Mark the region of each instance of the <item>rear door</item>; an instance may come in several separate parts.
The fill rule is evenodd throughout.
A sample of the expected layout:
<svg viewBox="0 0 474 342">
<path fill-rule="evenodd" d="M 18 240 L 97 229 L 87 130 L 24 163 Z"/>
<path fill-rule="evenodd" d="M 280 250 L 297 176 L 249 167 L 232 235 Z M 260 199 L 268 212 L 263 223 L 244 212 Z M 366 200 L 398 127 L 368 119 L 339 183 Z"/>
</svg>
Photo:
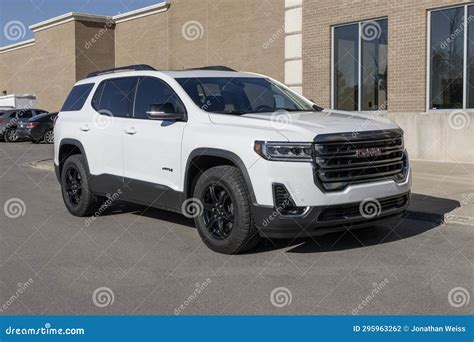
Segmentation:
<svg viewBox="0 0 474 342">
<path fill-rule="evenodd" d="M 88 146 L 84 146 L 85 150 L 86 148 L 91 174 L 99 176 L 94 179 L 98 181 L 92 185 L 97 192 L 104 192 L 117 191 L 123 184 L 123 154 L 124 126 L 126 121 L 132 114 L 133 97 L 135 92 L 135 86 L 137 81 L 137 77 L 125 77 L 123 78 L 114 78 L 105 80 L 100 83 L 92 99 L 91 106 L 92 110 L 90 123 L 81 128 L 86 138 L 81 140 Z"/>
<path fill-rule="evenodd" d="M 128 182 L 127 189 L 127 197 L 145 203 L 158 203 L 169 200 L 179 189 L 181 178 L 181 147 L 183 132 L 186 125 L 186 121 L 162 120 L 152 120 L 148 118 L 146 113 L 151 104 L 165 104 L 169 108 L 174 108 L 175 112 L 185 113 L 185 108 L 182 102 L 174 91 L 164 80 L 154 77 L 141 77 L 137 86 L 134 104 L 133 117 L 126 120 L 124 140 L 124 172 L 125 182 Z"/>
</svg>

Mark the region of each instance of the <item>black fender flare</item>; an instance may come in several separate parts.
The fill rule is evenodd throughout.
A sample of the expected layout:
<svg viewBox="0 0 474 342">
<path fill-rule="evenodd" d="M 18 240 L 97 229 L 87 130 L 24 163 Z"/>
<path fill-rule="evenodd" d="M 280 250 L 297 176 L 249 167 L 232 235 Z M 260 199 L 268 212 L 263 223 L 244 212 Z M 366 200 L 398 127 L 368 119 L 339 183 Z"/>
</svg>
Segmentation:
<svg viewBox="0 0 474 342">
<path fill-rule="evenodd" d="M 197 148 L 190 153 L 187 160 L 186 164 L 184 181 L 184 185 L 183 189 L 184 199 L 189 198 L 190 194 L 188 192 L 189 173 L 191 162 L 194 158 L 202 156 L 220 157 L 228 160 L 232 162 L 240 171 L 243 177 L 247 187 L 252 204 L 256 205 L 257 203 L 251 180 L 246 167 L 242 160 L 234 153 L 227 150 L 212 148 Z"/>
<path fill-rule="evenodd" d="M 78 148 L 80 151 L 85 161 L 85 165 L 88 172 L 90 174 L 87 157 L 85 150 L 82 144 L 79 140 L 69 138 L 66 138 L 62 139 L 59 145 L 58 156 L 59 159 L 60 157 L 61 148 L 65 145 L 72 145 Z M 59 182 L 60 181 L 62 164 L 63 161 L 59 160 L 59 165 L 54 164 L 55 172 Z"/>
</svg>

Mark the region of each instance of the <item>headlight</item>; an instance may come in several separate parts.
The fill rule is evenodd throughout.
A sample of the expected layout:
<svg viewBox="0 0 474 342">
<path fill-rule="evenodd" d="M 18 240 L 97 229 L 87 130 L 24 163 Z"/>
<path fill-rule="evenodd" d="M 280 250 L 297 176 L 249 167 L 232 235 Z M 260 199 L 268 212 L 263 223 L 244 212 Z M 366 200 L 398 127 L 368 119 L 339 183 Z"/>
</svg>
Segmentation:
<svg viewBox="0 0 474 342">
<path fill-rule="evenodd" d="M 299 143 L 277 142 L 269 142 L 255 141 L 254 148 L 255 152 L 264 158 L 268 160 L 275 161 L 313 161 L 313 147 L 312 143 Z"/>
</svg>

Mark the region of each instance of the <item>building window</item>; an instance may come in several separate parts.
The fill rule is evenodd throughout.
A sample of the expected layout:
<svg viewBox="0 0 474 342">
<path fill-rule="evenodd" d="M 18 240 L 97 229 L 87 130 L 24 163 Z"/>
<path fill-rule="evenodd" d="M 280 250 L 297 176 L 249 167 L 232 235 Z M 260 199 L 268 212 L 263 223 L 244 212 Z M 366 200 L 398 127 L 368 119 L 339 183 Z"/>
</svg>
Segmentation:
<svg viewBox="0 0 474 342">
<path fill-rule="evenodd" d="M 474 6 L 465 5 L 451 8 L 429 11 L 429 31 L 430 35 L 429 42 L 429 76 L 428 109 L 443 109 L 474 108 L 474 51 L 473 44 L 468 44 L 469 40 L 474 38 Z"/>
<path fill-rule="evenodd" d="M 388 31 L 387 18 L 333 27 L 333 108 L 341 110 L 359 111 L 382 110 L 387 110 L 387 65 Z"/>
</svg>

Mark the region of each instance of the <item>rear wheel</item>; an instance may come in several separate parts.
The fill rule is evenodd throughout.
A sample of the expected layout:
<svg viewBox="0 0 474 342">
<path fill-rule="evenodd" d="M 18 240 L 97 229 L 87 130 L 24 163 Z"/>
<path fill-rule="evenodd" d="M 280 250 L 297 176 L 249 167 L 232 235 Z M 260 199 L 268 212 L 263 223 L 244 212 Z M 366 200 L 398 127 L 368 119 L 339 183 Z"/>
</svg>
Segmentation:
<svg viewBox="0 0 474 342">
<path fill-rule="evenodd" d="M 49 129 L 49 130 L 45 132 L 43 139 L 44 142 L 48 144 L 53 144 L 54 142 L 54 133 L 53 129 Z"/>
<path fill-rule="evenodd" d="M 63 200 L 69 212 L 75 216 L 90 216 L 96 211 L 100 204 L 100 202 L 98 198 L 92 194 L 89 181 L 89 175 L 82 155 L 72 155 L 65 162 L 61 172 L 61 184 Z"/>
<path fill-rule="evenodd" d="M 16 133 L 16 129 L 9 129 L 5 132 L 4 137 L 5 141 L 8 142 L 14 142 L 18 141 L 18 137 Z"/>
<path fill-rule="evenodd" d="M 197 181 L 194 192 L 194 199 L 202 209 L 200 214 L 195 219 L 195 223 L 200 236 L 206 245 L 211 249 L 217 252 L 225 254 L 236 254 L 253 248 L 258 244 L 260 237 L 252 218 L 249 197 L 244 180 L 239 170 L 236 167 L 224 165 L 211 168 L 203 173 Z"/>
</svg>

